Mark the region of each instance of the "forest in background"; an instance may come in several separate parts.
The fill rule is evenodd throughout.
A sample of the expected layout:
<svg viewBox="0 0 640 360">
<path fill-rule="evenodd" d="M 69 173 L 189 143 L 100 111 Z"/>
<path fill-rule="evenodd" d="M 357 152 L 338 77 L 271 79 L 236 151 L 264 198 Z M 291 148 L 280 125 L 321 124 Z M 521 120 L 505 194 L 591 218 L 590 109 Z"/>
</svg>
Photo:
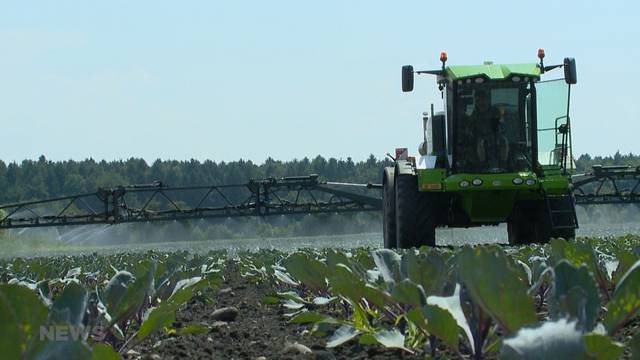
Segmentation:
<svg viewBox="0 0 640 360">
<path fill-rule="evenodd" d="M 51 161 L 42 156 L 37 160 L 25 160 L 19 163 L 12 162 L 8 164 L 0 160 L 0 204 L 21 201 L 26 201 L 95 191 L 100 187 L 110 187 L 119 185 L 142 184 L 160 181 L 171 186 L 176 186 L 243 183 L 251 179 L 317 174 L 323 179 L 334 181 L 368 183 L 381 181 L 381 171 L 386 166 L 390 166 L 391 162 L 388 158 L 378 159 L 372 155 L 367 160 L 355 162 L 349 157 L 345 160 L 318 156 L 312 159 L 304 158 L 300 160 L 281 161 L 270 158 L 261 164 L 243 160 L 229 162 L 197 161 L 157 160 L 149 165 L 144 159 L 132 158 L 125 160 L 109 161 L 88 159 L 80 161 Z M 585 153 L 575 160 L 578 173 L 585 172 L 593 165 L 640 165 L 640 155 L 616 153 L 612 156 L 591 156 Z"/>
<path fill-rule="evenodd" d="M 37 160 L 25 160 L 20 163 L 5 163 L 0 160 L 0 203 L 34 200 L 96 191 L 100 187 L 109 187 L 134 184 L 148 184 L 158 180 L 171 186 L 238 184 L 245 183 L 251 179 L 275 178 L 313 174 L 317 174 L 326 180 L 349 182 L 380 182 L 382 168 L 392 164 L 389 159 L 380 160 L 371 155 L 366 161 L 354 162 L 350 157 L 345 160 L 318 156 L 311 160 L 307 158 L 300 160 L 280 161 L 269 158 L 261 164 L 243 160 L 229 162 L 197 161 L 157 160 L 150 165 L 143 159 L 137 158 L 114 161 L 97 161 L 90 159 L 79 161 L 51 161 L 42 156 Z"/>
<path fill-rule="evenodd" d="M 372 182 L 379 183 L 382 169 L 393 164 L 389 159 L 378 159 L 372 155 L 367 160 L 355 162 L 349 157 L 345 160 L 318 156 L 312 159 L 304 158 L 300 160 L 280 161 L 269 158 L 262 164 L 241 160 L 231 162 L 158 160 L 149 165 L 145 160 L 138 158 L 114 161 L 97 161 L 90 159 L 79 161 L 51 161 L 42 156 L 37 160 L 25 160 L 20 163 L 6 163 L 0 160 L 0 204 L 22 201 L 35 200 L 74 194 L 94 192 L 100 187 L 134 184 L 146 184 L 158 180 L 172 186 L 244 183 L 251 179 L 317 174 L 323 179 L 333 181 L 363 183 Z M 380 227 L 380 214 L 374 213 L 359 214 L 321 215 L 282 219 L 228 219 L 185 222 L 177 226 L 173 224 L 160 224 L 120 227 L 99 236 L 87 235 L 79 236 L 48 230 L 30 232 L 49 236 L 54 235 L 67 241 L 87 241 L 104 243 L 106 235 L 108 243 L 169 241 L 176 240 L 199 240 L 241 237 L 275 237 L 321 235 L 378 231 Z M 640 155 L 616 153 L 612 156 L 592 156 L 584 154 L 575 160 L 578 173 L 587 171 L 594 165 L 627 165 L 640 166 Z"/>
</svg>

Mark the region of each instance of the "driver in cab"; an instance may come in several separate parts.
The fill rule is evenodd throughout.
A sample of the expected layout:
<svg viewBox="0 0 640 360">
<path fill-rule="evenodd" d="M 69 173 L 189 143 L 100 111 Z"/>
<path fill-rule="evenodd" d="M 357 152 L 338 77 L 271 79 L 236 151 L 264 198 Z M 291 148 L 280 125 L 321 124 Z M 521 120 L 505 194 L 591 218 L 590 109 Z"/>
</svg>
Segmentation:
<svg viewBox="0 0 640 360">
<path fill-rule="evenodd" d="M 503 133 L 504 111 L 492 105 L 487 91 L 478 88 L 474 93 L 474 107 L 473 111 L 468 117 L 468 129 L 472 131 L 472 140 L 467 146 L 475 145 L 475 152 L 476 158 L 484 167 L 495 168 L 500 168 L 507 159 L 508 153 L 508 147 L 507 140 Z"/>
</svg>

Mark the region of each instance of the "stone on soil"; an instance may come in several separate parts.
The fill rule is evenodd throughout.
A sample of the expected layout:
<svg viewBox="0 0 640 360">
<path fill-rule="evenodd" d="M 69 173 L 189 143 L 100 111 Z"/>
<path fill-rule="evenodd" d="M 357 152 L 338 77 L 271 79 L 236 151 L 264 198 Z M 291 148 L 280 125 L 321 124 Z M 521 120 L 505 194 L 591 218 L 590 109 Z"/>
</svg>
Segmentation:
<svg viewBox="0 0 640 360">
<path fill-rule="evenodd" d="M 307 354 L 311 354 L 312 350 L 308 347 L 302 344 L 295 342 L 296 343 L 286 345 L 283 351 L 283 353 L 288 353 Z"/>
<path fill-rule="evenodd" d="M 232 288 L 228 287 L 226 288 L 222 288 L 224 289 L 219 290 L 218 294 L 221 295 L 232 293 Z"/>
<path fill-rule="evenodd" d="M 238 315 L 238 309 L 234 307 L 225 307 L 215 310 L 211 315 L 212 320 L 228 322 L 233 321 L 234 321 Z"/>
</svg>

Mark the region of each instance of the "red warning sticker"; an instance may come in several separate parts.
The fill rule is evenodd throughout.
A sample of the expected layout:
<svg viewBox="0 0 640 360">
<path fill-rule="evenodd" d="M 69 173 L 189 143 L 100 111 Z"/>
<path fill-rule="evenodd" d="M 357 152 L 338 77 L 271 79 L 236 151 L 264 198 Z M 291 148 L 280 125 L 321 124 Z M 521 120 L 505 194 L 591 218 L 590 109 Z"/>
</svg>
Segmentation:
<svg viewBox="0 0 640 360">
<path fill-rule="evenodd" d="M 407 160 L 408 156 L 408 148 L 396 148 L 395 151 L 395 155 L 396 160 Z"/>
</svg>

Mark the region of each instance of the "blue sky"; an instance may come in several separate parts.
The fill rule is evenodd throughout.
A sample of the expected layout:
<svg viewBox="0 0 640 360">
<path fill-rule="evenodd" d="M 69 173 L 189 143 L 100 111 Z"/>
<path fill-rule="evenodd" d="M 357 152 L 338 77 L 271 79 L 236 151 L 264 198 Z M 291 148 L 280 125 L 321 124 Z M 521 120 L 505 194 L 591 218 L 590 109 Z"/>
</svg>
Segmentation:
<svg viewBox="0 0 640 360">
<path fill-rule="evenodd" d="M 3 2 L 0 8 L 0 160 L 9 161 L 36 158 L 41 154 L 53 160 L 80 159 L 125 159 L 131 157 L 228 161 L 241 158 L 261 162 L 268 157 L 285 160 L 319 155 L 362 160 L 372 153 L 379 158 L 396 147 L 407 146 L 414 152 L 421 137 L 420 113 L 432 103 L 441 101 L 433 77 L 418 78 L 413 94 L 400 92 L 400 67 L 407 63 L 421 69 L 437 68 L 439 51 L 447 50 L 450 64 L 475 64 L 489 59 L 497 63 L 535 62 L 537 47 L 545 47 L 548 65 L 571 55 L 577 59 L 579 83 L 573 90 L 572 116 L 575 153 L 611 154 L 617 151 L 639 153 L 640 115 L 640 65 L 638 1 L 534 2 L 514 1 L 438 2 L 328 1 L 319 2 L 285 1 L 102 1 Z"/>
</svg>

